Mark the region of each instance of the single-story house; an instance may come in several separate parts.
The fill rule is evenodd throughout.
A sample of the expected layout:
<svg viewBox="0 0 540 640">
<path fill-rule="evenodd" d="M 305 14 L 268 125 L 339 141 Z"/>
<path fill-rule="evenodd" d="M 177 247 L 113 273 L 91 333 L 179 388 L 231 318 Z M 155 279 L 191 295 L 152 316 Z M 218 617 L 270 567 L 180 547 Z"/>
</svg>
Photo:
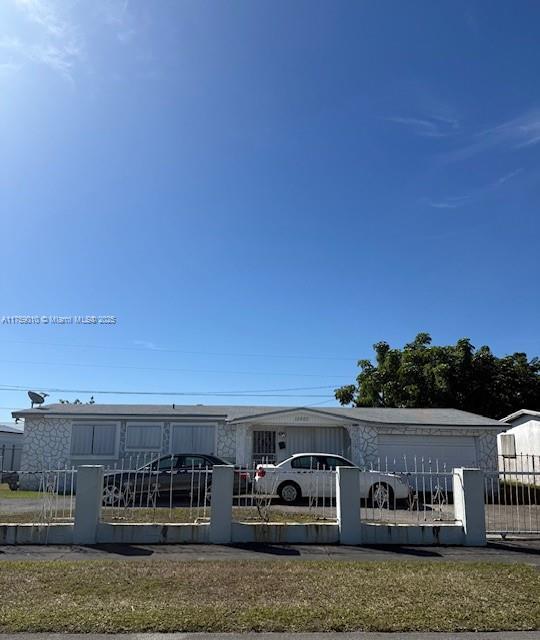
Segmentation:
<svg viewBox="0 0 540 640">
<path fill-rule="evenodd" d="M 0 471 L 16 471 L 20 469 L 22 447 L 23 433 L 22 429 L 15 427 L 14 425 L 2 423 L 0 426 Z"/>
<path fill-rule="evenodd" d="M 359 465 L 377 465 L 398 470 L 412 471 L 415 457 L 419 468 L 422 464 L 450 468 L 459 466 L 497 468 L 497 436 L 506 426 L 499 421 L 453 409 L 347 408 L 324 408 L 257 406 L 79 404 L 51 404 L 12 412 L 14 418 L 24 420 L 22 471 L 31 471 L 82 464 L 131 465 L 139 458 L 174 452 L 211 453 L 234 463 L 247 466 L 262 461 L 281 461 L 294 453 L 308 451 L 343 454 Z"/>
<path fill-rule="evenodd" d="M 499 454 L 508 457 L 514 454 L 518 456 L 524 455 L 535 456 L 540 456 L 540 411 L 524 409 L 520 409 L 502 419 L 501 422 L 506 425 L 504 434 L 499 437 Z"/>
</svg>

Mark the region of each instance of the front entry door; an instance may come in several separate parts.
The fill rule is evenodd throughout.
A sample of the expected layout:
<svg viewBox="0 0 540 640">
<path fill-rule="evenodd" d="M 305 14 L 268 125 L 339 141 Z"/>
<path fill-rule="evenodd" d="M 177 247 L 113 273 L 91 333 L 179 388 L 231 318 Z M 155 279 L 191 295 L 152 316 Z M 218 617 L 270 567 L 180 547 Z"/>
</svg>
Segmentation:
<svg viewBox="0 0 540 640">
<path fill-rule="evenodd" d="M 271 464 L 276 462 L 276 432 L 269 430 L 259 430 L 253 432 L 253 460 L 254 464 L 265 463 L 269 463 Z"/>
</svg>

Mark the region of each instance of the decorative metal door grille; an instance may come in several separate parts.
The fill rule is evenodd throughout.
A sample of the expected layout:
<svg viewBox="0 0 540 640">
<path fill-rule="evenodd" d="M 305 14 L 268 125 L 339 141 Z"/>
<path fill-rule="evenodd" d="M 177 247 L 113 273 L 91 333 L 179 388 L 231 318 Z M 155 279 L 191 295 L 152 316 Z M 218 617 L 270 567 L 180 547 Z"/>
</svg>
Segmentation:
<svg viewBox="0 0 540 640">
<path fill-rule="evenodd" d="M 276 463 L 276 431 L 253 431 L 253 461 L 255 464 L 260 463 Z"/>
</svg>

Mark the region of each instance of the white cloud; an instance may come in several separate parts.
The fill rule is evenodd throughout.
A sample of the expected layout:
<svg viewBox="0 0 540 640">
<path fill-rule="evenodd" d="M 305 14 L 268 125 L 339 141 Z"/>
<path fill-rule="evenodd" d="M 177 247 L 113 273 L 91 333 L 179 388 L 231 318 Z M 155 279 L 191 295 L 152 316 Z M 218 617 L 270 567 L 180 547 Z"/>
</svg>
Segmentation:
<svg viewBox="0 0 540 640">
<path fill-rule="evenodd" d="M 475 202 L 488 195 L 498 189 L 518 175 L 524 170 L 519 168 L 482 187 L 472 190 L 470 193 L 458 196 L 451 196 L 438 199 L 424 199 L 425 203 L 434 208 L 445 209 L 450 209 L 459 208 Z"/>
<path fill-rule="evenodd" d="M 128 44 L 138 32 L 134 19 L 129 10 L 128 0 L 92 0 L 88 2 L 80 0 L 0 0 L 4 2 L 10 2 L 14 20 L 0 25 L 0 52 L 4 53 L 5 59 L 0 58 L 0 71 L 22 67 L 28 64 L 37 64 L 45 66 L 72 82 L 82 64 L 89 61 L 88 48 L 89 37 L 97 30 L 109 29 L 119 44 Z M 11 26 L 11 32 L 6 29 Z"/>
<path fill-rule="evenodd" d="M 129 11 L 129 0 L 106 0 L 101 2 L 96 2 L 94 6 L 95 11 L 99 19 L 111 28 L 115 33 L 117 39 L 120 43 L 125 44 L 129 42 L 136 36 L 138 32 L 135 26 L 132 15 Z"/>
<path fill-rule="evenodd" d="M 442 158 L 448 161 L 458 161 L 467 159 L 480 154 L 495 150 L 506 151 L 514 151 L 540 144 L 540 109 L 532 109 L 515 118 L 507 121 L 494 127 L 488 128 L 473 134 L 467 143 L 462 146 L 444 154 Z"/>
<path fill-rule="evenodd" d="M 72 5 L 66 1 L 61 4 L 52 0 L 13 0 L 13 4 L 23 18 L 34 27 L 29 31 L 25 29 L 20 29 L 17 35 L 5 35 L 0 38 L 0 49 L 9 55 L 8 64 L 17 65 L 20 69 L 26 63 L 31 63 L 44 65 L 71 81 L 74 68 L 83 57 L 84 43 L 79 31 L 69 18 L 69 11 Z"/>
<path fill-rule="evenodd" d="M 460 129 L 460 125 L 457 119 L 451 118 L 446 116 L 435 114 L 437 115 L 431 115 L 419 117 L 411 117 L 395 116 L 386 118 L 388 121 L 408 127 L 417 135 L 424 137 L 442 138 L 455 135 Z"/>
<path fill-rule="evenodd" d="M 28 19 L 39 25 L 51 35 L 58 38 L 64 37 L 69 31 L 69 25 L 65 20 L 60 17 L 57 7 L 53 4 L 44 0 L 15 0 L 15 4 L 26 13 Z"/>
<path fill-rule="evenodd" d="M 158 350 L 158 349 L 157 345 L 153 342 L 145 340 L 134 340 L 134 344 L 138 346 L 143 347 L 146 349 L 151 350 Z"/>
</svg>

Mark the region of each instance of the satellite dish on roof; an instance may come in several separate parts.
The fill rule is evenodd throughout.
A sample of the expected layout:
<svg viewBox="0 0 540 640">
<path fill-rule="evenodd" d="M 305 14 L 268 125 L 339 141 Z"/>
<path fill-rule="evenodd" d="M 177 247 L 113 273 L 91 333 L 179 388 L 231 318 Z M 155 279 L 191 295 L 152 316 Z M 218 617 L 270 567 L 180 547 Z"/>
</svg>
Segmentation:
<svg viewBox="0 0 540 640">
<path fill-rule="evenodd" d="M 31 401 L 31 407 L 34 408 L 34 405 L 40 405 L 44 403 L 45 399 L 48 395 L 47 393 L 40 394 L 32 391 L 28 391 L 28 395 Z"/>
</svg>

